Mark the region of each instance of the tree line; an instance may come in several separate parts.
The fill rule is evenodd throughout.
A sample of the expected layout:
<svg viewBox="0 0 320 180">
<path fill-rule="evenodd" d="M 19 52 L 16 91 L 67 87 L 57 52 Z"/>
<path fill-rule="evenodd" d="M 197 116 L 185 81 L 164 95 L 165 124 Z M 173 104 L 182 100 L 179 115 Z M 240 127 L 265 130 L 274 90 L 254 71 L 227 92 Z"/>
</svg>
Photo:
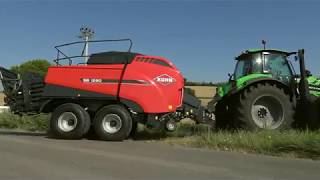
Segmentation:
<svg viewBox="0 0 320 180">
<path fill-rule="evenodd" d="M 31 72 L 38 73 L 42 75 L 45 75 L 47 72 L 49 67 L 52 65 L 48 60 L 44 59 L 32 59 L 34 60 L 29 60 L 21 64 L 12 66 L 10 69 L 12 71 L 18 74 L 23 74 L 27 72 Z"/>
</svg>

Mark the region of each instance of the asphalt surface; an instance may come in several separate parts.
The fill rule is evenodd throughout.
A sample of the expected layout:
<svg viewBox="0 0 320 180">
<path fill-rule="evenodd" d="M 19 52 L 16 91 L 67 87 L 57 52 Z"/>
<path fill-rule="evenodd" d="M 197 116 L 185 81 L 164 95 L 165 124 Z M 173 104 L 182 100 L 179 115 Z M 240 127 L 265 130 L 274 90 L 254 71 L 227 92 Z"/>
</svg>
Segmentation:
<svg viewBox="0 0 320 180">
<path fill-rule="evenodd" d="M 252 179 L 256 180 L 261 179 L 300 179 L 309 180 L 313 179 L 320 180 L 320 161 L 316 161 L 300 159 L 286 159 L 273 157 L 252 155 L 245 155 L 237 153 L 222 152 L 172 146 L 162 143 L 157 142 L 135 141 L 130 140 L 123 142 L 109 142 L 90 140 L 63 140 L 49 139 L 43 134 L 10 132 L 0 131 L 0 179 L 46 180 L 71 179 L 79 180 L 108 179 L 181 179 L 185 180 L 216 179 L 240 179 L 247 180 Z"/>
</svg>

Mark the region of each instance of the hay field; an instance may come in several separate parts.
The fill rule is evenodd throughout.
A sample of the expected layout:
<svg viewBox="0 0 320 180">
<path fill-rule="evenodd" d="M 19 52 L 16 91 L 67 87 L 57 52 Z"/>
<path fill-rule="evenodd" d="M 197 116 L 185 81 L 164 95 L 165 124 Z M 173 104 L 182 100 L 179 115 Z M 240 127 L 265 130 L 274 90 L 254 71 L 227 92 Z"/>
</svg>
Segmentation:
<svg viewBox="0 0 320 180">
<path fill-rule="evenodd" d="M 4 94 L 0 92 L 0 106 L 3 106 L 4 104 Z"/>
<path fill-rule="evenodd" d="M 212 86 L 187 86 L 185 87 L 190 88 L 196 91 L 195 92 L 196 97 L 197 97 L 202 101 L 202 105 L 207 105 L 210 100 L 211 102 L 211 100 L 216 93 L 216 87 Z"/>
</svg>

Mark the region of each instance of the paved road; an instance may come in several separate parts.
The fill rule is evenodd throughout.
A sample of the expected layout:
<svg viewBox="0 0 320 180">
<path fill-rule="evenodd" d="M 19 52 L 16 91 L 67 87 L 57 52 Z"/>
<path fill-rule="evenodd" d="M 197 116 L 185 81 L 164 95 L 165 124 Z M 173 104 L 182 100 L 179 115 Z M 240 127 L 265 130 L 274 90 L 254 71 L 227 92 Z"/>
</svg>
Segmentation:
<svg viewBox="0 0 320 180">
<path fill-rule="evenodd" d="M 108 142 L 89 140 L 61 140 L 49 139 L 42 134 L 15 133 L 0 131 L 0 180 L 8 179 L 41 180 L 73 179 L 77 180 L 106 179 L 178 179 L 189 180 L 211 179 L 241 179 L 245 180 L 254 179 L 301 179 L 308 180 L 315 179 L 320 180 L 320 162 L 316 161 L 299 159 L 293 160 L 270 157 L 250 155 L 244 155 L 236 153 L 220 152 L 172 146 L 162 143 L 138 141 L 112 142 Z"/>
</svg>

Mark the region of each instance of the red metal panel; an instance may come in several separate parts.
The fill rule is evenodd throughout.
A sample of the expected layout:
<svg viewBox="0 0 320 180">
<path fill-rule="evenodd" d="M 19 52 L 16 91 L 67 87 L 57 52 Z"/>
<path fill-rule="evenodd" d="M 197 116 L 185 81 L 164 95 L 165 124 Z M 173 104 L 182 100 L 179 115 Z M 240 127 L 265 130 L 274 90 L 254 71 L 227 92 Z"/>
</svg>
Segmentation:
<svg viewBox="0 0 320 180">
<path fill-rule="evenodd" d="M 45 81 L 46 83 L 58 85 L 68 87 L 84 90 L 101 93 L 111 95 L 116 95 L 117 91 L 118 83 L 90 83 L 81 81 L 83 78 L 90 79 L 112 79 L 119 80 L 121 75 L 122 70 L 125 65 L 90 65 L 86 66 L 82 65 L 80 66 L 60 66 L 50 67 L 47 75 Z"/>
<path fill-rule="evenodd" d="M 173 66 L 172 68 L 149 63 L 142 61 L 134 61 L 127 67 L 127 71 L 125 72 L 124 79 L 133 79 L 145 81 L 148 84 L 122 84 L 121 88 L 120 97 L 132 100 L 141 105 L 146 113 L 159 113 L 172 112 L 176 110 L 181 105 L 182 99 L 182 94 L 184 83 L 184 79 L 180 72 Z M 167 78 L 172 78 L 174 81 L 166 82 L 161 83 L 157 81 L 157 77 L 162 77 Z M 151 58 L 162 59 L 161 57 L 148 56 L 144 58 Z M 166 60 L 164 61 L 172 65 L 170 61 Z M 168 109 L 171 104 L 172 109 Z"/>
</svg>

